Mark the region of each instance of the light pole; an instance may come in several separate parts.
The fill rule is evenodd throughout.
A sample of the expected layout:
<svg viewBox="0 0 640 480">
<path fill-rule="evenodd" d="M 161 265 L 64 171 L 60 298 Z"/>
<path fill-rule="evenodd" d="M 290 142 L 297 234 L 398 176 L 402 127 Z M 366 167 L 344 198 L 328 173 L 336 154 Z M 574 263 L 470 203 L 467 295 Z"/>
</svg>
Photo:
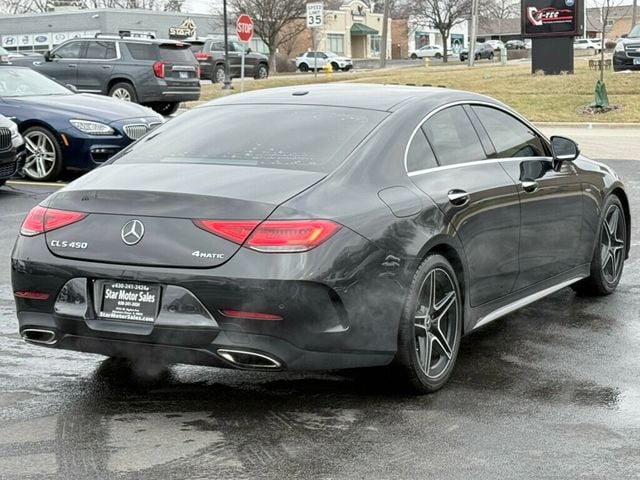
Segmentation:
<svg viewBox="0 0 640 480">
<path fill-rule="evenodd" d="M 227 17 L 227 0 L 223 0 L 223 24 L 224 40 L 225 62 L 225 77 L 222 89 L 232 89 L 229 68 L 228 32 Z"/>
</svg>

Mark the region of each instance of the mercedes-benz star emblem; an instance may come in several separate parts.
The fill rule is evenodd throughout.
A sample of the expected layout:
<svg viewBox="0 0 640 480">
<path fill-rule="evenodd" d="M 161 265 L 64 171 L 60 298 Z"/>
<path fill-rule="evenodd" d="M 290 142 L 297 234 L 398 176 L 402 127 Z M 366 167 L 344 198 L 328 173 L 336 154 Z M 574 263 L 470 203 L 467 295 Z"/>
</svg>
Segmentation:
<svg viewBox="0 0 640 480">
<path fill-rule="evenodd" d="M 142 222 L 138 220 L 131 220 L 124 225 L 121 231 L 121 237 L 124 243 L 131 246 L 137 244 L 142 238 L 144 234 L 144 226 Z"/>
</svg>

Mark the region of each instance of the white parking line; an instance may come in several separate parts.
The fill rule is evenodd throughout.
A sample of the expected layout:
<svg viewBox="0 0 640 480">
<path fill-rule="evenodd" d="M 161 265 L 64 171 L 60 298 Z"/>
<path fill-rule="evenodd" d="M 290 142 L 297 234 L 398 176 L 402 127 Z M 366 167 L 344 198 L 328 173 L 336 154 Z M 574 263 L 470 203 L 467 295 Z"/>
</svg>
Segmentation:
<svg viewBox="0 0 640 480">
<path fill-rule="evenodd" d="M 35 186 L 42 186 L 57 187 L 61 188 L 67 185 L 67 183 L 59 182 L 36 182 L 32 181 L 14 180 L 7 181 L 7 185 L 12 185 Z"/>
</svg>

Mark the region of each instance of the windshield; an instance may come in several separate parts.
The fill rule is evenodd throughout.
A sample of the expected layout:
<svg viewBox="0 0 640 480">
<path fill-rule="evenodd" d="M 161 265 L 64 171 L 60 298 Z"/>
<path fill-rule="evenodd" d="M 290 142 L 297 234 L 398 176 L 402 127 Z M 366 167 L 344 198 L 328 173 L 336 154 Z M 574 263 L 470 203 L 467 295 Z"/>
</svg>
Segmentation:
<svg viewBox="0 0 640 480">
<path fill-rule="evenodd" d="M 640 25 L 636 25 L 631 31 L 628 36 L 628 38 L 640 38 Z"/>
<path fill-rule="evenodd" d="M 3 66 L 0 70 L 0 97 L 16 97 L 46 95 L 65 95 L 72 94 L 71 91 L 58 83 L 28 68 L 18 69 Z"/>
<path fill-rule="evenodd" d="M 337 107 L 286 105 L 228 105 L 204 107 L 192 110 L 156 129 L 140 141 L 130 146 L 113 160 L 117 163 L 191 163 L 246 166 L 327 172 L 331 171 L 344 160 L 387 114 L 377 111 Z"/>
<path fill-rule="evenodd" d="M 329 57 L 337 57 L 338 55 L 333 52 L 329 51 L 325 51 L 324 53 Z"/>
</svg>

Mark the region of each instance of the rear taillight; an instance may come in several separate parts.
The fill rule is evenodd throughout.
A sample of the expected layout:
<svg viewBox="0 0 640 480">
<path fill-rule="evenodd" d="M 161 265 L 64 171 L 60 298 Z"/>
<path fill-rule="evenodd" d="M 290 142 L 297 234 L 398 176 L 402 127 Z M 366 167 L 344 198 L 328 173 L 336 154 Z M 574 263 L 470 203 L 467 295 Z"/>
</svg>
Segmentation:
<svg viewBox="0 0 640 480">
<path fill-rule="evenodd" d="M 201 228 L 233 242 L 254 250 L 264 252 L 303 252 L 311 250 L 324 242 L 339 230 L 340 225 L 328 220 L 268 220 L 261 223 L 257 221 L 196 220 L 195 220 L 195 224 Z"/>
<path fill-rule="evenodd" d="M 160 78 L 164 78 L 165 76 L 165 62 L 159 61 L 158 61 L 153 64 L 153 70 L 156 77 Z"/>
<path fill-rule="evenodd" d="M 207 60 L 211 58 L 211 55 L 207 53 L 199 52 L 195 54 L 196 59 L 201 60 Z"/>
<path fill-rule="evenodd" d="M 26 236 L 33 236 L 57 229 L 79 221 L 86 217 L 85 213 L 53 209 L 37 206 L 29 212 L 22 225 L 20 233 Z"/>
<path fill-rule="evenodd" d="M 275 321 L 283 320 L 283 316 L 266 313 L 258 312 L 243 311 L 224 309 L 226 310 L 221 310 L 222 314 L 228 317 L 248 319 L 258 320 L 262 320 Z"/>
<path fill-rule="evenodd" d="M 201 75 L 201 69 L 199 65 L 196 68 L 196 78 L 199 79 L 200 79 Z"/>
</svg>

